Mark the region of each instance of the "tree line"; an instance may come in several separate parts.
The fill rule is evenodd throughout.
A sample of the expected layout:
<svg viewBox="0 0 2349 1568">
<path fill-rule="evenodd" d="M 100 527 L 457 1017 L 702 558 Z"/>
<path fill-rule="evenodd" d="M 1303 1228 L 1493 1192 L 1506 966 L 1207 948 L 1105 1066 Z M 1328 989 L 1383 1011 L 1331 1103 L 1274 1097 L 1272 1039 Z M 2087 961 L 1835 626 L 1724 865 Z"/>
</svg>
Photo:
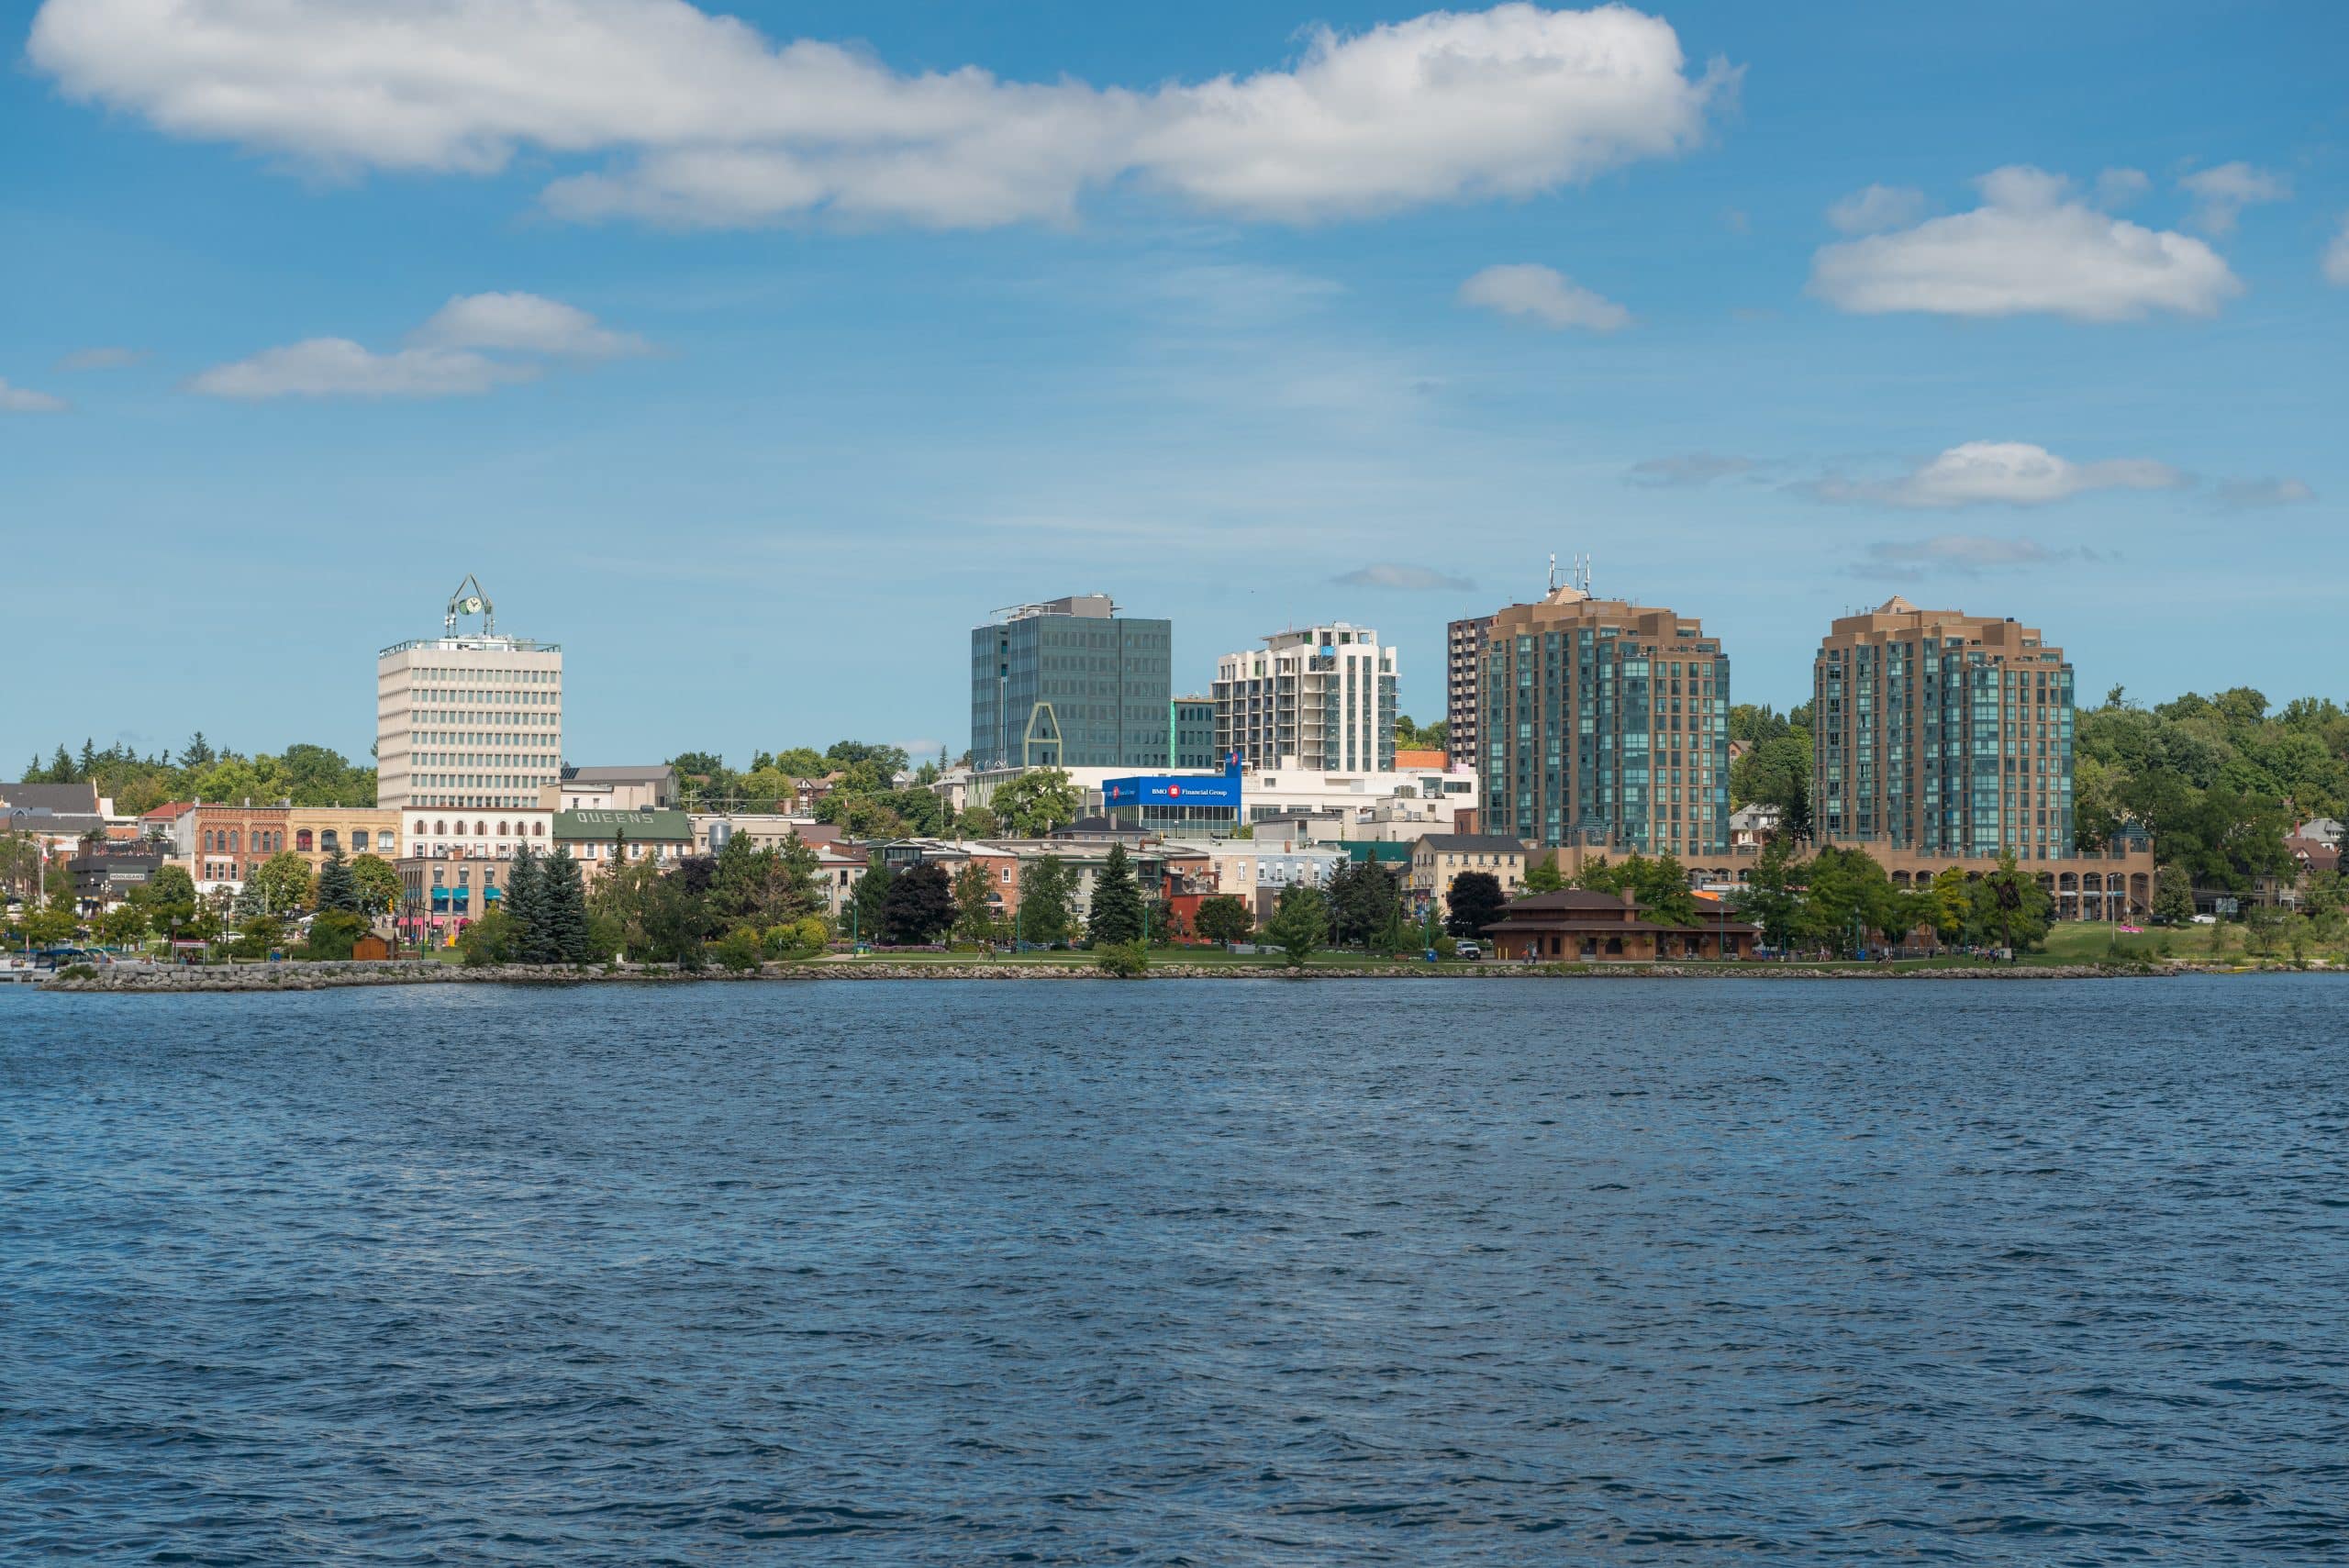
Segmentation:
<svg viewBox="0 0 2349 1568">
<path fill-rule="evenodd" d="M 2284 838 L 2299 821 L 2349 816 L 2349 714 L 2330 698 L 2298 698 L 2276 709 L 2257 689 L 2239 686 L 2210 695 L 2192 693 L 2149 707 L 2128 699 L 2124 688 L 2114 686 L 2100 705 L 2076 708 L 2074 724 L 2075 848 L 2098 851 L 2132 824 L 2152 834 L 2156 864 L 2167 872 L 2159 912 L 2190 914 L 2191 890 L 2198 886 L 2246 896 L 2259 879 L 2292 870 Z M 1756 704 L 1732 706 L 1729 734 L 1749 748 L 1731 768 L 1731 805 L 1764 804 L 1780 808 L 1784 830 L 1805 837 L 1810 829 L 1811 710 L 1807 703 L 1784 715 Z"/>
<path fill-rule="evenodd" d="M 61 743 L 46 765 L 36 757 L 28 761 L 19 782 L 30 784 L 95 784 L 100 795 L 113 800 L 119 814 L 137 817 L 170 802 L 190 800 L 272 802 L 285 798 L 302 806 L 373 806 L 376 800 L 376 769 L 355 765 L 329 748 L 305 743 L 291 744 L 283 753 L 245 755 L 214 747 L 199 730 L 174 754 L 167 750 L 144 757 L 120 741 L 101 751 L 86 739 L 76 754 Z"/>
</svg>

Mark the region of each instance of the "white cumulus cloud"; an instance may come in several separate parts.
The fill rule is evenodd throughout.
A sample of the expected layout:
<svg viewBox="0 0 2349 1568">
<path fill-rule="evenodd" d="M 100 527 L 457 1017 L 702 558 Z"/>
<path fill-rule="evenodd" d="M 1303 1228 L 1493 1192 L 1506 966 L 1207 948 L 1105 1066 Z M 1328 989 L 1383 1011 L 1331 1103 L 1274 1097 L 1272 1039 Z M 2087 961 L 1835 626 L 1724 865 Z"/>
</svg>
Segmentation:
<svg viewBox="0 0 2349 1568">
<path fill-rule="evenodd" d="M 528 293 L 491 293 L 453 298 L 411 336 L 412 342 L 424 347 L 512 350 L 563 357 L 607 358 L 648 352 L 650 347 L 640 338 L 604 328 L 589 313 L 563 303 Z"/>
<path fill-rule="evenodd" d="M 1815 254 L 1809 292 L 1846 311 L 1865 314 L 1913 311 L 1974 317 L 2046 312 L 2097 323 L 2138 319 L 2154 311 L 2209 316 L 2243 286 L 2223 260 L 2202 240 L 2124 221 L 2076 198 L 2063 178 L 2023 165 L 1995 170 L 1977 183 L 1984 204 L 1972 211 L 1930 219 L 1913 227 L 1826 246 Z"/>
<path fill-rule="evenodd" d="M 1831 225 L 1845 234 L 1868 234 L 1913 223 L 1924 211 L 1924 195 L 1916 189 L 1871 184 L 1831 205 L 1826 215 Z"/>
<path fill-rule="evenodd" d="M 2287 179 L 2239 161 L 2187 174 L 2178 181 L 2180 186 L 2198 199 L 2192 217 L 2195 226 L 2214 236 L 2232 232 L 2243 207 L 2289 199 L 2292 188 Z"/>
<path fill-rule="evenodd" d="M 1004 81 L 975 66 L 907 74 L 857 50 L 807 39 L 775 44 L 746 23 L 669 0 L 49 0 L 34 19 L 27 56 L 72 97 L 137 115 L 172 135 L 227 142 L 333 171 L 495 172 L 524 152 L 594 165 L 557 178 L 544 195 L 549 210 L 573 218 L 625 217 L 681 225 L 750 225 L 827 210 L 848 219 L 964 227 L 1072 217 L 1084 191 L 1128 178 L 1173 192 L 1203 208 L 1250 217 L 1299 222 L 1472 197 L 1535 195 L 1642 158 L 1674 156 L 1703 139 L 1711 106 L 1733 89 L 1737 73 L 1720 65 L 1692 74 L 1671 25 L 1620 5 L 1571 12 L 1508 3 L 1477 14 L 1440 11 L 1351 33 L 1314 28 L 1291 68 L 1143 88 Z"/>
<path fill-rule="evenodd" d="M 1529 317 L 1554 329 L 1575 327 L 1608 333 L 1630 325 L 1632 317 L 1624 306 L 1578 284 L 1552 268 L 1531 263 L 1497 265 L 1485 268 L 1464 282 L 1457 294 L 1461 303 L 1507 315 Z"/>
<path fill-rule="evenodd" d="M 478 395 L 502 385 L 536 379 L 543 371 L 541 361 L 515 355 L 593 360 L 651 351 L 641 339 L 605 328 L 589 313 L 563 303 L 527 293 L 495 293 L 453 297 L 406 339 L 406 347 L 380 353 L 345 338 L 317 338 L 268 350 L 244 360 L 207 369 L 191 380 L 190 390 L 205 395 L 244 400 L 305 397 L 420 398 Z"/>
<path fill-rule="evenodd" d="M 0 378 L 0 413 L 49 413 L 63 411 L 68 406 L 62 399 L 27 388 L 14 386 L 4 378 Z"/>
<path fill-rule="evenodd" d="M 1994 504 L 2021 506 L 2045 505 L 2097 490 L 2154 490 L 2182 488 L 2193 483 L 2188 476 L 2165 464 L 2141 458 L 2074 462 L 2031 443 L 1982 441 L 1954 446 L 1899 475 L 1860 480 L 1831 474 L 1800 487 L 1820 500 L 1929 509 Z"/>
</svg>

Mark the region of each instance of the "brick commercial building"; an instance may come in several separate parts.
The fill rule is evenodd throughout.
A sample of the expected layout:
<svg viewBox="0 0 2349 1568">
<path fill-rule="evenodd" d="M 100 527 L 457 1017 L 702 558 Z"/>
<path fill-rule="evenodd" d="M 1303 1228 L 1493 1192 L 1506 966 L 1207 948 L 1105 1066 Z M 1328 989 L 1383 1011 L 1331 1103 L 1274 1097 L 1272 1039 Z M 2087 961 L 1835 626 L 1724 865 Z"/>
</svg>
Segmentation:
<svg viewBox="0 0 2349 1568">
<path fill-rule="evenodd" d="M 388 808 L 328 806 L 325 807 L 289 807 L 287 819 L 288 849 L 305 859 L 314 874 L 325 864 L 328 856 L 340 849 L 347 859 L 371 853 L 390 862 L 400 858 L 401 813 Z"/>
<path fill-rule="evenodd" d="M 1728 845 L 1730 661 L 1698 621 L 1672 610 L 1593 597 L 1579 588 L 1563 585 L 1535 603 L 1497 611 L 1486 632 L 1480 679 L 1484 829 L 1547 847 L 1572 844 L 1692 859 L 1726 851 Z"/>
<path fill-rule="evenodd" d="M 566 847 L 591 884 L 626 861 L 657 860 L 666 868 L 695 853 L 695 833 L 691 817 L 681 809 L 651 809 L 623 811 L 580 809 L 552 814 L 552 845 Z"/>
<path fill-rule="evenodd" d="M 1435 833 L 1419 837 L 1413 845 L 1406 891 L 1414 909 L 1423 912 L 1431 907 L 1440 917 L 1449 914 L 1449 895 L 1453 881 L 1464 873 L 1481 872 L 1493 876 L 1505 895 L 1513 896 L 1521 890 L 1527 865 L 1526 845 L 1515 838 L 1495 835 Z"/>
<path fill-rule="evenodd" d="M 288 806 L 222 805 L 199 801 L 180 816 L 173 827 L 179 860 L 187 866 L 200 894 L 223 889 L 237 891 L 252 870 L 289 845 Z"/>
</svg>

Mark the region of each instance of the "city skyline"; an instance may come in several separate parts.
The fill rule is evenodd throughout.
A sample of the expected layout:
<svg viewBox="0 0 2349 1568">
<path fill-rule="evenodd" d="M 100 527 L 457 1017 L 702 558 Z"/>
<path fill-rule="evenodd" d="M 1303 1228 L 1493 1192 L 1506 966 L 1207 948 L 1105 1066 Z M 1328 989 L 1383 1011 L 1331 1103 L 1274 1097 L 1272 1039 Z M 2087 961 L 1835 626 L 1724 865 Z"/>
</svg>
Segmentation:
<svg viewBox="0 0 2349 1568">
<path fill-rule="evenodd" d="M 1675 4 L 1631 13 L 1206 6 L 1177 35 L 1080 6 L 944 17 L 832 6 L 703 7 L 551 6 L 600 109 L 429 79 L 429 58 L 533 59 L 497 0 L 463 0 L 381 53 L 419 96 L 328 125 L 306 108 L 320 85 L 365 98 L 326 7 L 292 4 L 283 39 L 239 34 L 235 7 L 195 4 L 159 20 L 128 0 L 53 0 L 28 15 L 0 101 L 0 136 L 40 150 L 0 186 L 0 275 L 29 309 L 0 350 L 0 453 L 8 541 L 50 588 L 9 606 L 22 636 L 73 651 L 71 677 L 13 690 L 0 724 L 9 761 L 83 739 L 176 749 L 193 728 L 245 751 L 310 740 L 363 760 L 374 730 L 361 658 L 432 631 L 448 586 L 476 572 L 523 628 L 566 647 L 565 753 L 582 762 L 859 738 L 963 751 L 968 629 L 993 606 L 1096 590 L 1174 626 L 1174 687 L 1204 690 L 1219 656 L 1284 625 L 1370 624 L 1397 652 L 1403 713 L 1442 717 L 1446 621 L 1540 597 L 1548 555 L 1594 554 L 1596 592 L 1700 616 L 1735 653 L 1737 701 L 1798 703 L 1825 626 L 1888 598 L 2045 626 L 2076 663 L 2082 699 L 2255 684 L 2277 698 L 2318 690 L 2349 649 L 2330 584 L 2349 563 L 2334 421 L 2349 357 L 2349 169 L 2329 62 L 2349 23 L 2319 4 L 2215 16 L 2191 6 L 1976 7 L 1960 16 Z M 1494 64 L 1532 141 L 1497 134 L 1434 58 Z M 726 127 L 633 128 L 716 70 Z M 1019 156 L 1046 111 L 1050 146 L 1085 158 Z M 669 53 L 629 29 L 670 19 Z"/>
</svg>

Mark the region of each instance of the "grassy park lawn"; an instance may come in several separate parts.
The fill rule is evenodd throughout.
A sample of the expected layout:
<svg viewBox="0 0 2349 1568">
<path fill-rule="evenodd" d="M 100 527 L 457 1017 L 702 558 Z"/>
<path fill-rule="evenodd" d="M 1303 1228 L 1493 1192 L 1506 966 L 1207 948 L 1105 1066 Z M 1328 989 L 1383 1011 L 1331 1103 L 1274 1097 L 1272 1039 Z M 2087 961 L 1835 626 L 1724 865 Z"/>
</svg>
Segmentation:
<svg viewBox="0 0 2349 1568">
<path fill-rule="evenodd" d="M 2051 927 L 2043 951 L 2028 956 L 2044 962 L 2102 962 L 2117 955 L 2130 961 L 2158 962 L 2165 958 L 2207 962 L 2243 956 L 2243 929 L 2236 925 L 2149 928 L 2135 933 L 2121 932 L 2117 926 L 2097 922 L 2066 922 Z"/>
</svg>

